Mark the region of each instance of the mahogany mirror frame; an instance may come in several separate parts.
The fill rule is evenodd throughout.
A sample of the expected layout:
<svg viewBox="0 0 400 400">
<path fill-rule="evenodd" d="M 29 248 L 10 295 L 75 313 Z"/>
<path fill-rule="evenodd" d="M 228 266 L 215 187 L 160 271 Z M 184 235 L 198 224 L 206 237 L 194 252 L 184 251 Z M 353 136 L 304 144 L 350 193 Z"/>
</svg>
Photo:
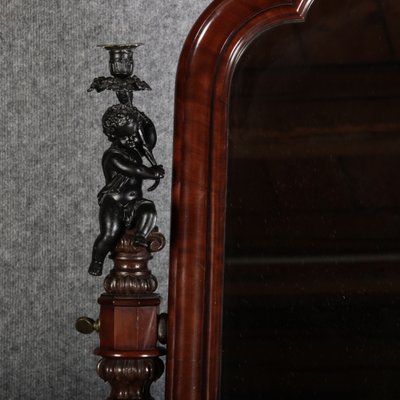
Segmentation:
<svg viewBox="0 0 400 400">
<path fill-rule="evenodd" d="M 172 204 L 171 251 L 169 295 L 168 340 L 166 396 L 167 400 L 217 400 L 219 396 L 224 252 L 225 203 L 227 174 L 228 112 L 230 88 L 234 70 L 243 52 L 258 35 L 271 28 L 286 23 L 303 22 L 313 0 L 215 0 L 205 11 L 194 25 L 185 43 L 178 66 L 176 90 Z"/>
</svg>

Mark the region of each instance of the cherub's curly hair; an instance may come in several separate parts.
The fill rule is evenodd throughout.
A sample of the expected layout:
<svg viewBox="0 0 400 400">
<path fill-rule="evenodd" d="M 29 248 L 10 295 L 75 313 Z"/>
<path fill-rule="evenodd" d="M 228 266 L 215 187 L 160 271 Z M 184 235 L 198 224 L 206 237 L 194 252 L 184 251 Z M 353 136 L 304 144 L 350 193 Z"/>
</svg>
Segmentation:
<svg viewBox="0 0 400 400">
<path fill-rule="evenodd" d="M 136 120 L 133 110 L 127 106 L 122 104 L 118 104 L 112 106 L 107 109 L 102 118 L 103 132 L 108 138 L 111 142 L 115 140 L 117 136 L 116 131 L 117 128 L 122 127 L 126 125 L 130 122 Z"/>
</svg>

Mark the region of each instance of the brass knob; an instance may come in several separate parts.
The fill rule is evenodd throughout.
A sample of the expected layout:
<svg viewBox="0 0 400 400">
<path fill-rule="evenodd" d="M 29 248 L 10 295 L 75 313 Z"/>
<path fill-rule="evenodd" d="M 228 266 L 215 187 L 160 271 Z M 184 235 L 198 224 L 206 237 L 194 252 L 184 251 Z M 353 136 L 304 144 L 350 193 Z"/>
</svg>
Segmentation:
<svg viewBox="0 0 400 400">
<path fill-rule="evenodd" d="M 99 319 L 95 320 L 92 319 L 87 317 L 81 317 L 76 320 L 75 327 L 78 332 L 85 334 L 90 334 L 94 331 L 99 332 L 100 327 L 100 323 Z"/>
<path fill-rule="evenodd" d="M 160 343 L 165 345 L 167 342 L 167 319 L 168 315 L 165 313 L 163 313 L 158 316 L 158 329 L 157 333 L 158 337 L 158 340 Z"/>
</svg>

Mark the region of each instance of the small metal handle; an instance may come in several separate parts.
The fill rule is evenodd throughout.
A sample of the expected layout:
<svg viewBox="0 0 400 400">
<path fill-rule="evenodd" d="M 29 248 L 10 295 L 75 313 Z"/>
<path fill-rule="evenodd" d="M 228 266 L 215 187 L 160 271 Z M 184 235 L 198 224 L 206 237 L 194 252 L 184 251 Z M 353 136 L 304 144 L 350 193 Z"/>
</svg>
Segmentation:
<svg viewBox="0 0 400 400">
<path fill-rule="evenodd" d="M 92 319 L 88 317 L 81 317 L 76 320 L 75 327 L 78 332 L 85 334 L 90 334 L 94 331 L 99 332 L 100 327 L 100 323 L 99 319 L 95 320 Z"/>
<path fill-rule="evenodd" d="M 167 319 L 168 315 L 165 313 L 163 313 L 158 316 L 158 329 L 157 333 L 158 339 L 159 342 L 164 345 L 167 344 Z"/>
</svg>

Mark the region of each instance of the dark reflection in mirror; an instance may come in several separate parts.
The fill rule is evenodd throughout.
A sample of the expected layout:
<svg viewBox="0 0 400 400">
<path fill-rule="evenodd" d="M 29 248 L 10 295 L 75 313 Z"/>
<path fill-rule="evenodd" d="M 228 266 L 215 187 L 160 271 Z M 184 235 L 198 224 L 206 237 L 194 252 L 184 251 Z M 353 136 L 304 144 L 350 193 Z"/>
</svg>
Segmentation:
<svg viewBox="0 0 400 400">
<path fill-rule="evenodd" d="M 225 400 L 272 399 L 398 399 L 400 395 L 400 184 L 400 2 L 396 0 L 315 0 L 305 23 L 284 25 L 266 32 L 253 43 L 240 61 L 233 80 L 230 104 L 229 156 L 225 262 L 224 314 L 221 399 Z"/>
</svg>

